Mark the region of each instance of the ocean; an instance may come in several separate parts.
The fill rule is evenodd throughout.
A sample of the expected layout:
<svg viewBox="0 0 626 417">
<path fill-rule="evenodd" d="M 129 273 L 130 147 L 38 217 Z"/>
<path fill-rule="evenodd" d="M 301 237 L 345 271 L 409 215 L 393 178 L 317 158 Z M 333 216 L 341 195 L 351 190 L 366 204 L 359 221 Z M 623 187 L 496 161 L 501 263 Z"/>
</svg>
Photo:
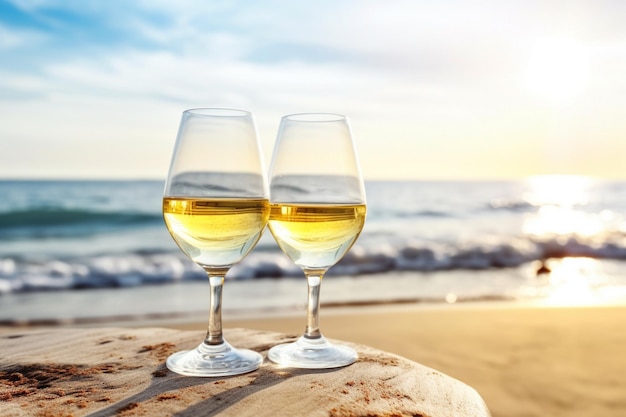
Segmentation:
<svg viewBox="0 0 626 417">
<path fill-rule="evenodd" d="M 553 303 L 557 305 L 600 304 L 624 300 L 626 293 L 626 181 L 603 181 L 582 177 L 551 176 L 512 181 L 370 181 L 366 183 L 368 210 L 366 225 L 357 242 L 344 259 L 329 271 L 322 287 L 322 304 L 340 306 L 386 303 L 457 303 L 469 301 L 527 301 Z M 0 185 L 0 323 L 45 323 L 134 318 L 184 317 L 208 312 L 208 285 L 204 271 L 185 257 L 168 234 L 161 215 L 162 181 L 61 181 L 5 180 Z M 224 291 L 224 314 L 295 311 L 305 305 L 306 285 L 301 271 L 281 253 L 268 230 L 250 255 L 228 273 Z"/>
</svg>

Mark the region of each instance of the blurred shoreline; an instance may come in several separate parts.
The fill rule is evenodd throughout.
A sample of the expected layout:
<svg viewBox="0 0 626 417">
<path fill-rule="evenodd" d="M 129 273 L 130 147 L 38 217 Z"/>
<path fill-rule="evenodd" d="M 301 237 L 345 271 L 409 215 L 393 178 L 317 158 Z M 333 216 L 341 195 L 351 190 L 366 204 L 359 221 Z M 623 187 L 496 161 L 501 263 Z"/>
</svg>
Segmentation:
<svg viewBox="0 0 626 417">
<path fill-rule="evenodd" d="M 470 271 L 515 268 L 552 259 L 575 257 L 624 262 L 626 251 L 623 237 L 626 226 L 626 181 L 582 181 L 579 177 L 537 182 L 514 181 L 488 182 L 367 181 L 368 213 L 364 230 L 355 245 L 327 275 L 352 276 L 381 273 Z M 0 294 L 67 289 L 94 289 L 156 284 L 206 279 L 205 273 L 184 256 L 167 233 L 161 214 L 162 183 L 158 181 L 0 181 L 0 194 L 6 197 L 0 204 Z M 280 277 L 301 277 L 301 271 L 279 250 L 270 233 L 266 232 L 252 253 L 229 271 L 229 278 L 239 280 Z"/>
<path fill-rule="evenodd" d="M 352 250 L 325 276 L 321 299 L 326 308 L 399 304 L 432 305 L 463 304 L 478 302 L 544 302 L 550 305 L 599 305 L 620 303 L 626 296 L 626 181 L 596 181 L 578 177 L 560 177 L 526 181 L 372 181 L 367 183 L 368 213 L 364 230 Z M 136 322 L 146 319 L 205 317 L 208 306 L 208 286 L 205 272 L 183 255 L 168 234 L 161 217 L 162 183 L 158 181 L 0 181 L 0 225 L 0 322 L 8 324 L 100 323 L 115 320 Z M 230 270 L 225 284 L 223 305 L 225 318 L 230 316 L 287 314 L 304 309 L 306 285 L 301 272 L 279 249 L 268 231 L 248 257 Z"/>
<path fill-rule="evenodd" d="M 560 289 L 551 285 L 548 277 L 527 276 L 533 271 L 518 268 L 506 270 L 472 271 L 454 271 L 426 273 L 410 272 L 324 278 L 321 298 L 322 314 L 329 312 L 366 312 L 372 309 L 415 309 L 486 308 L 585 307 L 626 306 L 626 291 L 623 287 L 605 288 L 566 285 Z M 209 284 L 203 280 L 153 285 L 142 285 L 133 287 L 72 290 L 41 291 L 1 295 L 0 328 L 62 326 L 148 325 L 155 323 L 206 322 L 209 306 Z M 226 279 L 223 296 L 223 320 L 286 317 L 305 317 L 306 283 L 303 278 L 276 278 L 243 281 Z M 544 282 L 545 292 L 537 291 L 537 282 Z M 493 282 L 498 282 L 499 286 L 493 290 Z"/>
</svg>

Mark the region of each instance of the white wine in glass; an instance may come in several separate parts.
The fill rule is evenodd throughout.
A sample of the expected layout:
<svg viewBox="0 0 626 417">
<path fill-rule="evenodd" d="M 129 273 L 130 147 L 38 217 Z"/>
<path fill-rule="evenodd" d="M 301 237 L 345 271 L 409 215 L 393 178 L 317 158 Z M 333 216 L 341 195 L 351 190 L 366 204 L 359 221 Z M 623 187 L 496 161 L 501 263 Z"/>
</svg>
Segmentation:
<svg viewBox="0 0 626 417">
<path fill-rule="evenodd" d="M 307 280 L 308 292 L 307 322 L 304 334 L 295 342 L 272 347 L 268 354 L 270 360 L 284 366 L 300 368 L 334 368 L 348 365 L 357 360 L 357 353 L 350 347 L 332 344 L 322 335 L 319 325 L 320 292 L 322 280 L 326 272 L 346 254 L 357 239 L 364 225 L 366 216 L 366 201 L 363 181 L 349 124 L 344 115 L 318 113 L 287 115 L 281 119 L 270 171 L 270 196 L 271 206 L 269 228 L 282 251 L 303 271 Z"/>
<path fill-rule="evenodd" d="M 251 113 L 242 110 L 206 108 L 188 110 L 183 113 L 163 197 L 163 217 L 168 230 L 182 252 L 207 272 L 210 286 L 210 309 L 207 335 L 196 349 L 175 353 L 166 360 L 168 369 L 183 375 L 212 377 L 240 374 L 258 369 L 263 360 L 260 354 L 251 350 L 234 348 L 223 338 L 221 312 L 223 284 L 226 274 L 232 266 L 242 260 L 258 242 L 270 216 L 267 183 L 254 119 Z"/>
</svg>

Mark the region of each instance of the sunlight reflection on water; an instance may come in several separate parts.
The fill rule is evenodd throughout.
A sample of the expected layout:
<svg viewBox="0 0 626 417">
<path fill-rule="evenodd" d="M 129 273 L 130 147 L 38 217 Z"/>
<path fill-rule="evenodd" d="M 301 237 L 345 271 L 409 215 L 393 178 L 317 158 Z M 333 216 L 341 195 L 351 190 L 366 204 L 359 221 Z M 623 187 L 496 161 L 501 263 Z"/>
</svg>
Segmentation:
<svg viewBox="0 0 626 417">
<path fill-rule="evenodd" d="M 602 281 L 603 272 L 598 267 L 596 260 L 589 258 L 563 258 L 552 263 L 548 283 L 549 293 L 546 300 L 549 304 L 556 305 L 575 305 L 595 303 L 599 302 L 596 290 Z"/>
<path fill-rule="evenodd" d="M 539 274 L 537 278 L 537 285 L 530 289 L 534 294 L 527 294 L 537 296 L 541 299 L 540 304 L 554 307 L 595 306 L 622 304 L 626 301 L 626 289 L 622 286 L 612 284 L 612 272 L 605 270 L 612 264 L 595 259 L 583 257 L 567 257 L 560 259 L 549 259 L 542 264 L 547 269 L 545 273 Z"/>
<path fill-rule="evenodd" d="M 592 236 L 604 230 L 601 213 L 587 213 L 576 209 L 577 206 L 586 206 L 589 201 L 589 189 L 594 184 L 591 178 L 580 176 L 555 175 L 531 177 L 527 181 L 528 190 L 524 195 L 524 199 L 529 203 L 540 208 L 537 212 L 525 218 L 523 230 L 526 234 L 541 238 L 557 235 L 565 235 Z"/>
<path fill-rule="evenodd" d="M 584 252 L 579 253 L 573 252 L 571 242 L 582 239 L 592 242 L 594 238 L 616 230 L 616 223 L 621 223 L 622 219 L 617 214 L 607 210 L 596 212 L 585 209 L 590 200 L 590 190 L 595 183 L 590 177 L 561 175 L 530 177 L 526 182 L 528 190 L 524 195 L 525 201 L 537 207 L 537 211 L 524 217 L 522 232 L 538 241 L 547 241 L 554 239 L 562 245 L 561 252 L 565 257 L 548 258 L 550 254 L 546 252 L 546 259 L 537 263 L 537 286 L 528 289 L 531 296 L 538 296 L 543 299 L 542 303 L 552 306 L 573 306 L 609 304 L 625 300 L 626 291 L 618 291 L 611 283 L 610 275 L 603 268 L 607 264 L 586 256 Z"/>
</svg>

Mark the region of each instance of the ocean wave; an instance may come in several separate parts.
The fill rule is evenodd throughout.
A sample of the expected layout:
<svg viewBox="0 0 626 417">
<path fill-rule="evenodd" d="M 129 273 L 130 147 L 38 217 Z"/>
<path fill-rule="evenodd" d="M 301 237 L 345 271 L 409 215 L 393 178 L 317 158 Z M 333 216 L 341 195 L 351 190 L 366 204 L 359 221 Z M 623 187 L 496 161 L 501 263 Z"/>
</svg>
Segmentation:
<svg viewBox="0 0 626 417">
<path fill-rule="evenodd" d="M 537 206 L 532 204 L 528 201 L 515 199 L 504 199 L 495 199 L 489 202 L 488 209 L 495 210 L 500 210 L 518 212 L 526 212 L 537 209 Z"/>
<path fill-rule="evenodd" d="M 163 220 L 161 214 L 151 213 L 104 211 L 97 211 L 84 209 L 50 208 L 35 208 L 5 212 L 0 212 L 0 238 L 23 238 L 46 237 L 82 236 L 91 234 L 95 232 L 101 232 L 107 229 L 130 228 L 140 226 L 162 224 Z"/>
<path fill-rule="evenodd" d="M 394 245 L 387 243 L 362 245 L 358 244 L 336 265 L 328 271 L 328 276 L 337 275 L 348 276 L 399 271 L 430 272 L 456 270 L 481 270 L 518 267 L 533 261 L 542 261 L 548 258 L 581 257 L 604 259 L 626 260 L 626 240 L 613 239 L 601 243 L 576 237 L 565 238 L 560 237 L 540 241 L 527 238 L 512 238 L 482 242 L 450 243 L 409 241 Z M 206 280 L 205 272 L 179 252 L 140 252 L 129 254 L 111 254 L 72 259 L 29 260 L 16 257 L 0 258 L 0 293 L 49 290 L 137 286 L 187 280 Z M 227 279 L 247 280 L 261 278 L 281 278 L 302 277 L 302 272 L 279 250 L 254 251 L 242 262 L 230 270 Z"/>
<path fill-rule="evenodd" d="M 387 208 L 383 209 L 377 208 L 368 208 L 368 214 L 367 212 L 368 219 L 379 221 L 394 219 L 395 220 L 406 220 L 422 218 L 450 218 L 459 217 L 459 214 L 452 211 L 430 209 L 410 210 L 399 210 L 396 208 L 391 209 Z"/>
<path fill-rule="evenodd" d="M 419 211 L 401 212 L 395 212 L 395 216 L 399 218 L 424 217 L 453 217 L 454 215 L 453 213 L 444 211 L 436 210 L 417 210 Z"/>
</svg>

